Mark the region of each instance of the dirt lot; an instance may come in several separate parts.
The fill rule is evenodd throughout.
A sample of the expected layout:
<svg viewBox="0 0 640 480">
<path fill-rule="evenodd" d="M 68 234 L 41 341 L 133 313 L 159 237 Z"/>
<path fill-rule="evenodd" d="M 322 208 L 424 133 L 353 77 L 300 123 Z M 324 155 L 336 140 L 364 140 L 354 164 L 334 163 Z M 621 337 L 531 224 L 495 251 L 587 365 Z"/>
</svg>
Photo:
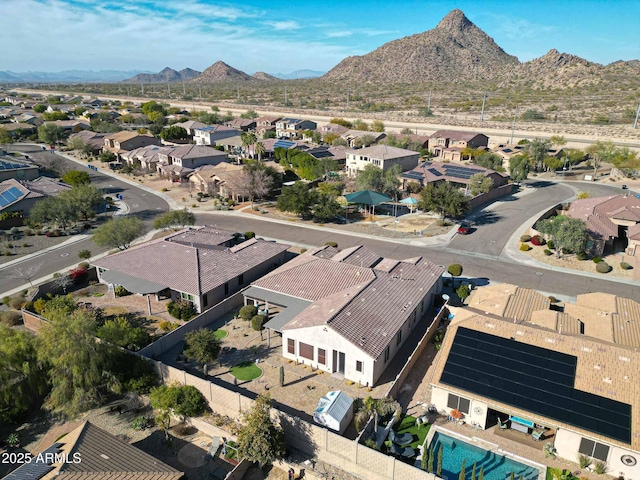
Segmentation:
<svg viewBox="0 0 640 480">
<path fill-rule="evenodd" d="M 0 233 L 0 265 L 21 257 L 59 244 L 71 238 L 67 235 L 56 237 L 48 237 L 43 234 L 37 235 L 33 234 L 29 235 L 24 235 L 25 227 L 19 227 L 19 233 L 11 234 L 7 231 Z M 35 232 L 31 229 L 26 230 L 28 231 Z M 78 262 L 82 261 L 78 258 Z"/>
</svg>

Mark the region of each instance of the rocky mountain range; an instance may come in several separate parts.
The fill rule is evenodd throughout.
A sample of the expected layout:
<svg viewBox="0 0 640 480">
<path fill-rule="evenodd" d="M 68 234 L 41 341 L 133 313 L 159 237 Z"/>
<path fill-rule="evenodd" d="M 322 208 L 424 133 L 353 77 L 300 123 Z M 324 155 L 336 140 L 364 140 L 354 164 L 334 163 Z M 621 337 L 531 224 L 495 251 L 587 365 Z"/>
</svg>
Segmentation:
<svg viewBox="0 0 640 480">
<path fill-rule="evenodd" d="M 168 67 L 167 67 L 155 74 L 142 73 L 123 81 L 129 83 L 155 83 L 178 82 L 186 81 L 198 76 L 201 72 L 188 68 L 178 71 Z"/>
<path fill-rule="evenodd" d="M 0 71 L 0 83 L 64 83 L 75 82 L 79 83 L 90 82 L 119 82 L 132 76 L 142 72 L 139 70 L 130 70 L 126 71 L 112 70 L 102 70 L 98 71 L 86 70 L 66 70 L 57 72 L 30 71 L 24 72 Z"/>
<path fill-rule="evenodd" d="M 243 82 L 252 80 L 252 77 L 244 72 L 236 69 L 221 61 L 217 61 L 212 65 L 207 68 L 199 75 L 191 80 L 191 83 L 208 83 L 231 82 Z"/>
<path fill-rule="evenodd" d="M 262 81 L 274 81 L 279 80 L 278 78 L 270 74 L 263 72 L 257 72 L 252 75 L 253 79 L 254 79 Z"/>
<path fill-rule="evenodd" d="M 612 80 L 637 82 L 640 71 L 640 61 L 636 60 L 615 62 L 605 66 L 553 49 L 542 57 L 522 63 L 514 56 L 508 54 L 490 37 L 470 21 L 461 10 L 452 10 L 433 30 L 392 41 L 365 55 L 348 57 L 321 78 L 325 80 L 358 83 L 417 83 L 436 82 L 449 83 L 462 79 L 466 82 L 473 81 L 491 82 L 503 86 L 530 86 L 534 88 L 563 88 L 606 83 Z"/>
</svg>

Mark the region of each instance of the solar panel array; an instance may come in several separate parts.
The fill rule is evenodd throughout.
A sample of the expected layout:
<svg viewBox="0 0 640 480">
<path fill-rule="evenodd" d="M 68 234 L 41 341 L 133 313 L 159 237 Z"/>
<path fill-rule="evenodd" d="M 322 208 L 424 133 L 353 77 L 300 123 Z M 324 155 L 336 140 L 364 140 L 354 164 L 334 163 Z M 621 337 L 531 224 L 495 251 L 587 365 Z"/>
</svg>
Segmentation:
<svg viewBox="0 0 640 480">
<path fill-rule="evenodd" d="M 482 173 L 481 170 L 469 168 L 467 167 L 449 164 L 445 164 L 443 167 L 446 175 L 451 177 L 465 179 L 470 179 L 474 175 L 478 173 Z"/>
<path fill-rule="evenodd" d="M 331 157 L 334 155 L 328 150 L 328 148 L 319 147 L 307 151 L 307 154 L 308 153 L 318 159 L 322 158 Z"/>
<path fill-rule="evenodd" d="M 16 187 L 11 187 L 6 191 L 0 194 L 0 207 L 3 208 L 19 199 L 19 198 L 23 196 L 23 192 Z"/>
<path fill-rule="evenodd" d="M 24 168 L 28 168 L 31 166 L 27 164 L 9 162 L 4 160 L 0 160 L 0 170 L 6 170 Z"/>
<path fill-rule="evenodd" d="M 442 176 L 442 173 L 436 169 L 434 168 L 429 168 L 428 171 L 435 176 L 438 177 Z"/>
<path fill-rule="evenodd" d="M 421 180 L 425 177 L 422 173 L 415 171 L 409 171 L 404 173 L 403 172 L 402 177 L 403 177 L 416 180 Z"/>
<path fill-rule="evenodd" d="M 457 331 L 440 382 L 490 399 L 629 444 L 631 443 L 631 405 L 580 390 L 574 388 L 577 360 L 574 356 L 461 327 Z"/>
<path fill-rule="evenodd" d="M 64 444 L 60 443 L 56 443 L 37 456 L 34 456 L 32 461 L 23 464 L 3 479 L 6 480 L 37 480 L 42 478 L 54 468 L 51 464 L 53 461 L 54 455 L 59 455 L 61 451 L 60 447 Z"/>
<path fill-rule="evenodd" d="M 295 142 L 283 140 L 278 140 L 273 144 L 273 148 L 283 148 L 288 149 L 295 145 Z"/>
</svg>

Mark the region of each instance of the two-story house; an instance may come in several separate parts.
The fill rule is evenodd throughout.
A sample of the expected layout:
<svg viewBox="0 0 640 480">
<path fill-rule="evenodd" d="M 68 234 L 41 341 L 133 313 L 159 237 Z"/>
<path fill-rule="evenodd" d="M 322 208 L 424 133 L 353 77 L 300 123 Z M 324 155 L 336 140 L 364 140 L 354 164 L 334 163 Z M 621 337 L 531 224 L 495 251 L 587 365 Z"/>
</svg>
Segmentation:
<svg viewBox="0 0 640 480">
<path fill-rule="evenodd" d="M 438 157 L 443 155 L 443 153 L 446 149 L 453 148 L 459 149 L 460 151 L 468 147 L 476 149 L 488 146 L 488 136 L 476 132 L 447 130 L 440 130 L 429 136 L 428 148 L 431 153 Z"/>
<path fill-rule="evenodd" d="M 219 140 L 231 137 L 238 135 L 238 130 L 233 128 L 221 125 L 212 125 L 210 126 L 206 126 L 194 129 L 194 140 L 197 145 L 206 145 L 213 146 Z"/>
<path fill-rule="evenodd" d="M 308 130 L 314 130 L 317 128 L 317 124 L 309 120 L 290 118 L 284 118 L 276 122 L 276 134 L 278 138 L 293 138 L 302 134 L 303 131 Z"/>
<path fill-rule="evenodd" d="M 117 155 L 119 161 L 121 152 L 134 150 L 134 149 L 150 145 L 159 145 L 161 144 L 160 140 L 149 134 L 140 134 L 136 132 L 126 131 L 122 131 L 106 136 L 104 139 L 104 150 L 109 151 Z"/>
<path fill-rule="evenodd" d="M 358 171 L 364 170 L 365 166 L 369 164 L 373 165 L 385 171 L 397 164 L 405 171 L 413 169 L 418 165 L 419 153 L 414 151 L 383 145 L 375 145 L 365 148 L 346 151 L 346 166 L 349 177 L 355 177 Z"/>
<path fill-rule="evenodd" d="M 234 128 L 241 131 L 246 132 L 256 129 L 256 120 L 253 119 L 237 118 L 224 123 L 228 127 Z"/>
<path fill-rule="evenodd" d="M 279 116 L 263 116 L 256 119 L 255 134 L 263 139 L 267 131 L 275 131 L 277 122 L 283 118 Z"/>
<path fill-rule="evenodd" d="M 161 163 L 171 165 L 176 165 L 180 167 L 191 169 L 204 165 L 216 165 L 220 163 L 228 161 L 228 157 L 227 153 L 208 146 L 198 145 L 185 145 L 170 149 L 169 151 L 163 151 L 159 152 L 159 159 Z"/>
</svg>

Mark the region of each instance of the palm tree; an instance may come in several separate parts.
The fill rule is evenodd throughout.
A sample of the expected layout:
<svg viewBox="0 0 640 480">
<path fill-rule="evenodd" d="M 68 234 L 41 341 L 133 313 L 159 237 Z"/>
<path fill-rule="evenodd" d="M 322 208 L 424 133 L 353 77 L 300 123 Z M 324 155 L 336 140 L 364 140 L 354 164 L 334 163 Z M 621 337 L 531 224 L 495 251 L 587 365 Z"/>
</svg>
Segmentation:
<svg viewBox="0 0 640 480">
<path fill-rule="evenodd" d="M 255 147 L 255 152 L 258 156 L 258 161 L 261 161 L 261 157 L 266 153 L 266 150 L 262 142 L 258 142 Z"/>
<path fill-rule="evenodd" d="M 240 136 L 242 142 L 243 152 L 246 158 L 248 156 L 247 153 L 249 145 L 251 145 L 252 141 L 251 142 L 250 134 L 246 132 L 242 132 Z"/>
<path fill-rule="evenodd" d="M 375 422 L 374 429 L 375 433 L 377 430 L 379 416 L 383 416 L 400 410 L 400 405 L 393 399 L 387 397 L 375 400 L 371 397 L 367 397 L 364 401 L 361 408 L 355 415 L 354 419 L 357 430 L 361 430 L 371 417 L 373 417 Z"/>
</svg>

